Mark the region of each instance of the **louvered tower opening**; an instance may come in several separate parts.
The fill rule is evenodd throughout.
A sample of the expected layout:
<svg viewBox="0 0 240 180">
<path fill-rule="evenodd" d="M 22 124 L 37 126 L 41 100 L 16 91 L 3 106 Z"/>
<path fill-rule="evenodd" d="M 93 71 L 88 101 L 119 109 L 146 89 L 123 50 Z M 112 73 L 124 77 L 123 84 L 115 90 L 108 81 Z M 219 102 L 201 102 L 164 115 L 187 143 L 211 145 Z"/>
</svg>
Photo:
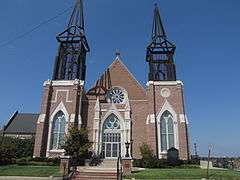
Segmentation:
<svg viewBox="0 0 240 180">
<path fill-rule="evenodd" d="M 174 44 L 167 40 L 167 38 L 161 19 L 159 9 L 156 4 L 155 6 L 153 24 L 151 42 L 147 49 L 146 61 L 149 63 L 149 73 L 148 77 L 149 81 L 175 81 L 176 79 L 176 71 L 174 62 L 173 58 L 174 54 L 176 48 Z"/>
<path fill-rule="evenodd" d="M 53 80 L 70 80 L 79 79 L 84 81 L 86 77 L 86 55 L 90 50 L 85 34 L 84 26 L 83 4 L 82 0 L 76 0 L 76 4 L 74 8 L 70 19 L 68 24 L 66 28 L 62 33 L 58 34 L 56 38 L 59 43 L 59 48 L 55 63 L 53 75 Z"/>
</svg>

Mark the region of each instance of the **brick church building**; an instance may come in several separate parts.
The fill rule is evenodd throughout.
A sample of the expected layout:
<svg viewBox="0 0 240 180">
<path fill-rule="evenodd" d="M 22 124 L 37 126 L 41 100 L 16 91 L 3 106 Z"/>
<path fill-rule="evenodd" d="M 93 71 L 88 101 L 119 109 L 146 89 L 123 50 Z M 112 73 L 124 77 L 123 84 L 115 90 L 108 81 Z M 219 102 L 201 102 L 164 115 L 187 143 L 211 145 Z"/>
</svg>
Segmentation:
<svg viewBox="0 0 240 180">
<path fill-rule="evenodd" d="M 178 150 L 180 159 L 189 159 L 188 124 L 184 104 L 184 93 L 183 82 L 176 79 L 176 68 L 174 62 L 175 45 L 168 40 L 160 17 L 160 13 L 157 5 L 155 8 L 152 35 L 151 41 L 147 47 L 146 64 L 149 68 L 149 74 L 146 80 L 146 87 L 140 84 L 124 64 L 119 53 L 116 53 L 116 57 L 113 62 L 90 89 L 85 89 L 87 68 L 86 64 L 87 58 L 87 54 L 90 50 L 85 33 L 84 26 L 83 5 L 81 0 L 77 0 L 76 4 L 69 22 L 65 30 L 57 36 L 59 47 L 55 61 L 52 79 L 45 81 L 43 86 L 44 90 L 41 105 L 41 110 L 37 121 L 34 152 L 35 157 L 43 156 L 52 157 L 63 155 L 64 151 L 61 147 L 70 127 L 75 126 L 79 128 L 84 127 L 88 129 L 89 133 L 89 140 L 93 142 L 92 149 L 95 153 L 107 159 L 115 159 L 120 155 L 125 157 L 126 151 L 126 146 L 131 146 L 129 148 L 130 156 L 134 158 L 140 158 L 140 147 L 143 143 L 147 143 L 152 149 L 158 158 L 165 158 L 168 150 L 173 147 Z"/>
</svg>

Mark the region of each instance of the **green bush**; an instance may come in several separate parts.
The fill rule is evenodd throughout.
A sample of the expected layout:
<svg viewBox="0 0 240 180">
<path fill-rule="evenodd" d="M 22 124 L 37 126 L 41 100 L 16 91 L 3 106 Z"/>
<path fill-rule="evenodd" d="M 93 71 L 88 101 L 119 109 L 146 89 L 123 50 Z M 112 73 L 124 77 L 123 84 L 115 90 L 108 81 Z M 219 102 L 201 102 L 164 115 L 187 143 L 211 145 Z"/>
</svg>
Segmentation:
<svg viewBox="0 0 240 180">
<path fill-rule="evenodd" d="M 13 163 L 13 161 L 16 157 L 16 145 L 14 139 L 9 137 L 1 137 L 0 140 L 0 165 L 4 165 Z"/>
<path fill-rule="evenodd" d="M 0 165 L 4 165 L 8 164 L 15 163 L 15 159 L 27 158 L 33 155 L 34 139 L 23 139 L 11 137 L 9 137 L 3 136 L 5 137 L 0 137 Z M 23 161 L 23 160 L 24 159 L 20 160 Z"/>
<path fill-rule="evenodd" d="M 93 145 L 92 144 L 89 140 L 88 137 L 88 132 L 86 129 L 82 128 L 80 130 L 77 128 L 74 127 L 69 130 L 69 134 L 66 138 L 64 145 L 62 147 L 66 152 L 67 155 L 81 157 L 87 157 L 88 155 L 89 148 Z"/>
<path fill-rule="evenodd" d="M 101 164 L 102 160 L 101 160 L 100 156 L 97 156 L 95 155 L 90 158 L 89 166 L 96 166 L 100 164 Z"/>
<path fill-rule="evenodd" d="M 25 158 L 19 158 L 21 159 L 17 159 L 16 162 L 17 165 L 27 165 L 28 163 L 27 159 Z"/>
<path fill-rule="evenodd" d="M 33 137 L 32 139 L 23 139 L 15 138 L 16 150 L 16 156 L 17 158 L 28 157 L 32 157 L 33 155 L 34 141 Z"/>
<path fill-rule="evenodd" d="M 37 157 L 35 158 L 31 158 L 30 163 L 34 165 L 34 164 L 39 165 L 37 164 L 51 165 L 49 166 L 54 165 L 59 165 L 60 163 L 60 158 L 49 158 L 41 157 Z"/>
<path fill-rule="evenodd" d="M 165 159 L 158 159 L 156 155 L 154 154 L 152 150 L 147 144 L 143 144 L 140 148 L 140 152 L 141 152 L 142 159 L 134 159 L 133 164 L 133 166 L 137 167 L 150 168 L 169 168 L 182 165 L 184 162 L 180 160 L 179 159 L 176 163 L 175 161 L 174 164 Z"/>
</svg>

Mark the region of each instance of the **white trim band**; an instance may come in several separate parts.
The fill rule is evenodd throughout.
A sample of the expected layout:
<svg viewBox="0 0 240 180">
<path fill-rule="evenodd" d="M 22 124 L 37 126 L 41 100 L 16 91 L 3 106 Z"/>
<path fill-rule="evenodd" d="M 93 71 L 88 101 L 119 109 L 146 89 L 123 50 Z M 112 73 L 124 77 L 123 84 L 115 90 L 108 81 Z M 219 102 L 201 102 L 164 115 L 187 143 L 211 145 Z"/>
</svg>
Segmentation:
<svg viewBox="0 0 240 180">
<path fill-rule="evenodd" d="M 51 81 L 53 80 L 48 80 L 44 82 L 43 86 L 49 85 L 56 86 L 69 86 L 78 85 L 82 86 L 84 85 L 84 81 L 77 79 L 73 80 L 55 80 Z"/>
<path fill-rule="evenodd" d="M 151 85 L 182 85 L 183 87 L 184 83 L 180 80 L 176 80 L 178 81 L 148 81 L 146 85 L 148 86 Z"/>
</svg>

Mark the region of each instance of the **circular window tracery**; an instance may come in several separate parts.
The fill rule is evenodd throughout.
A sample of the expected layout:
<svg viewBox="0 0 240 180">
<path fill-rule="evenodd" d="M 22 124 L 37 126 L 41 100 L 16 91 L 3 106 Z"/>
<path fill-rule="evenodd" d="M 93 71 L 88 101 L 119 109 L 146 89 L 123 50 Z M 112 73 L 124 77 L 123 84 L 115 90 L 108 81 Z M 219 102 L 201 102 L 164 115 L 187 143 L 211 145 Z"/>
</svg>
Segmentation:
<svg viewBox="0 0 240 180">
<path fill-rule="evenodd" d="M 105 124 L 105 127 L 103 128 L 108 129 L 120 129 L 120 125 L 119 121 L 117 117 L 113 115 L 112 115 L 106 120 Z"/>
<path fill-rule="evenodd" d="M 109 101 L 116 104 L 120 104 L 124 102 L 125 97 L 125 93 L 122 91 L 123 90 L 117 87 L 112 88 L 109 92 L 108 95 L 108 97 Z"/>
</svg>

